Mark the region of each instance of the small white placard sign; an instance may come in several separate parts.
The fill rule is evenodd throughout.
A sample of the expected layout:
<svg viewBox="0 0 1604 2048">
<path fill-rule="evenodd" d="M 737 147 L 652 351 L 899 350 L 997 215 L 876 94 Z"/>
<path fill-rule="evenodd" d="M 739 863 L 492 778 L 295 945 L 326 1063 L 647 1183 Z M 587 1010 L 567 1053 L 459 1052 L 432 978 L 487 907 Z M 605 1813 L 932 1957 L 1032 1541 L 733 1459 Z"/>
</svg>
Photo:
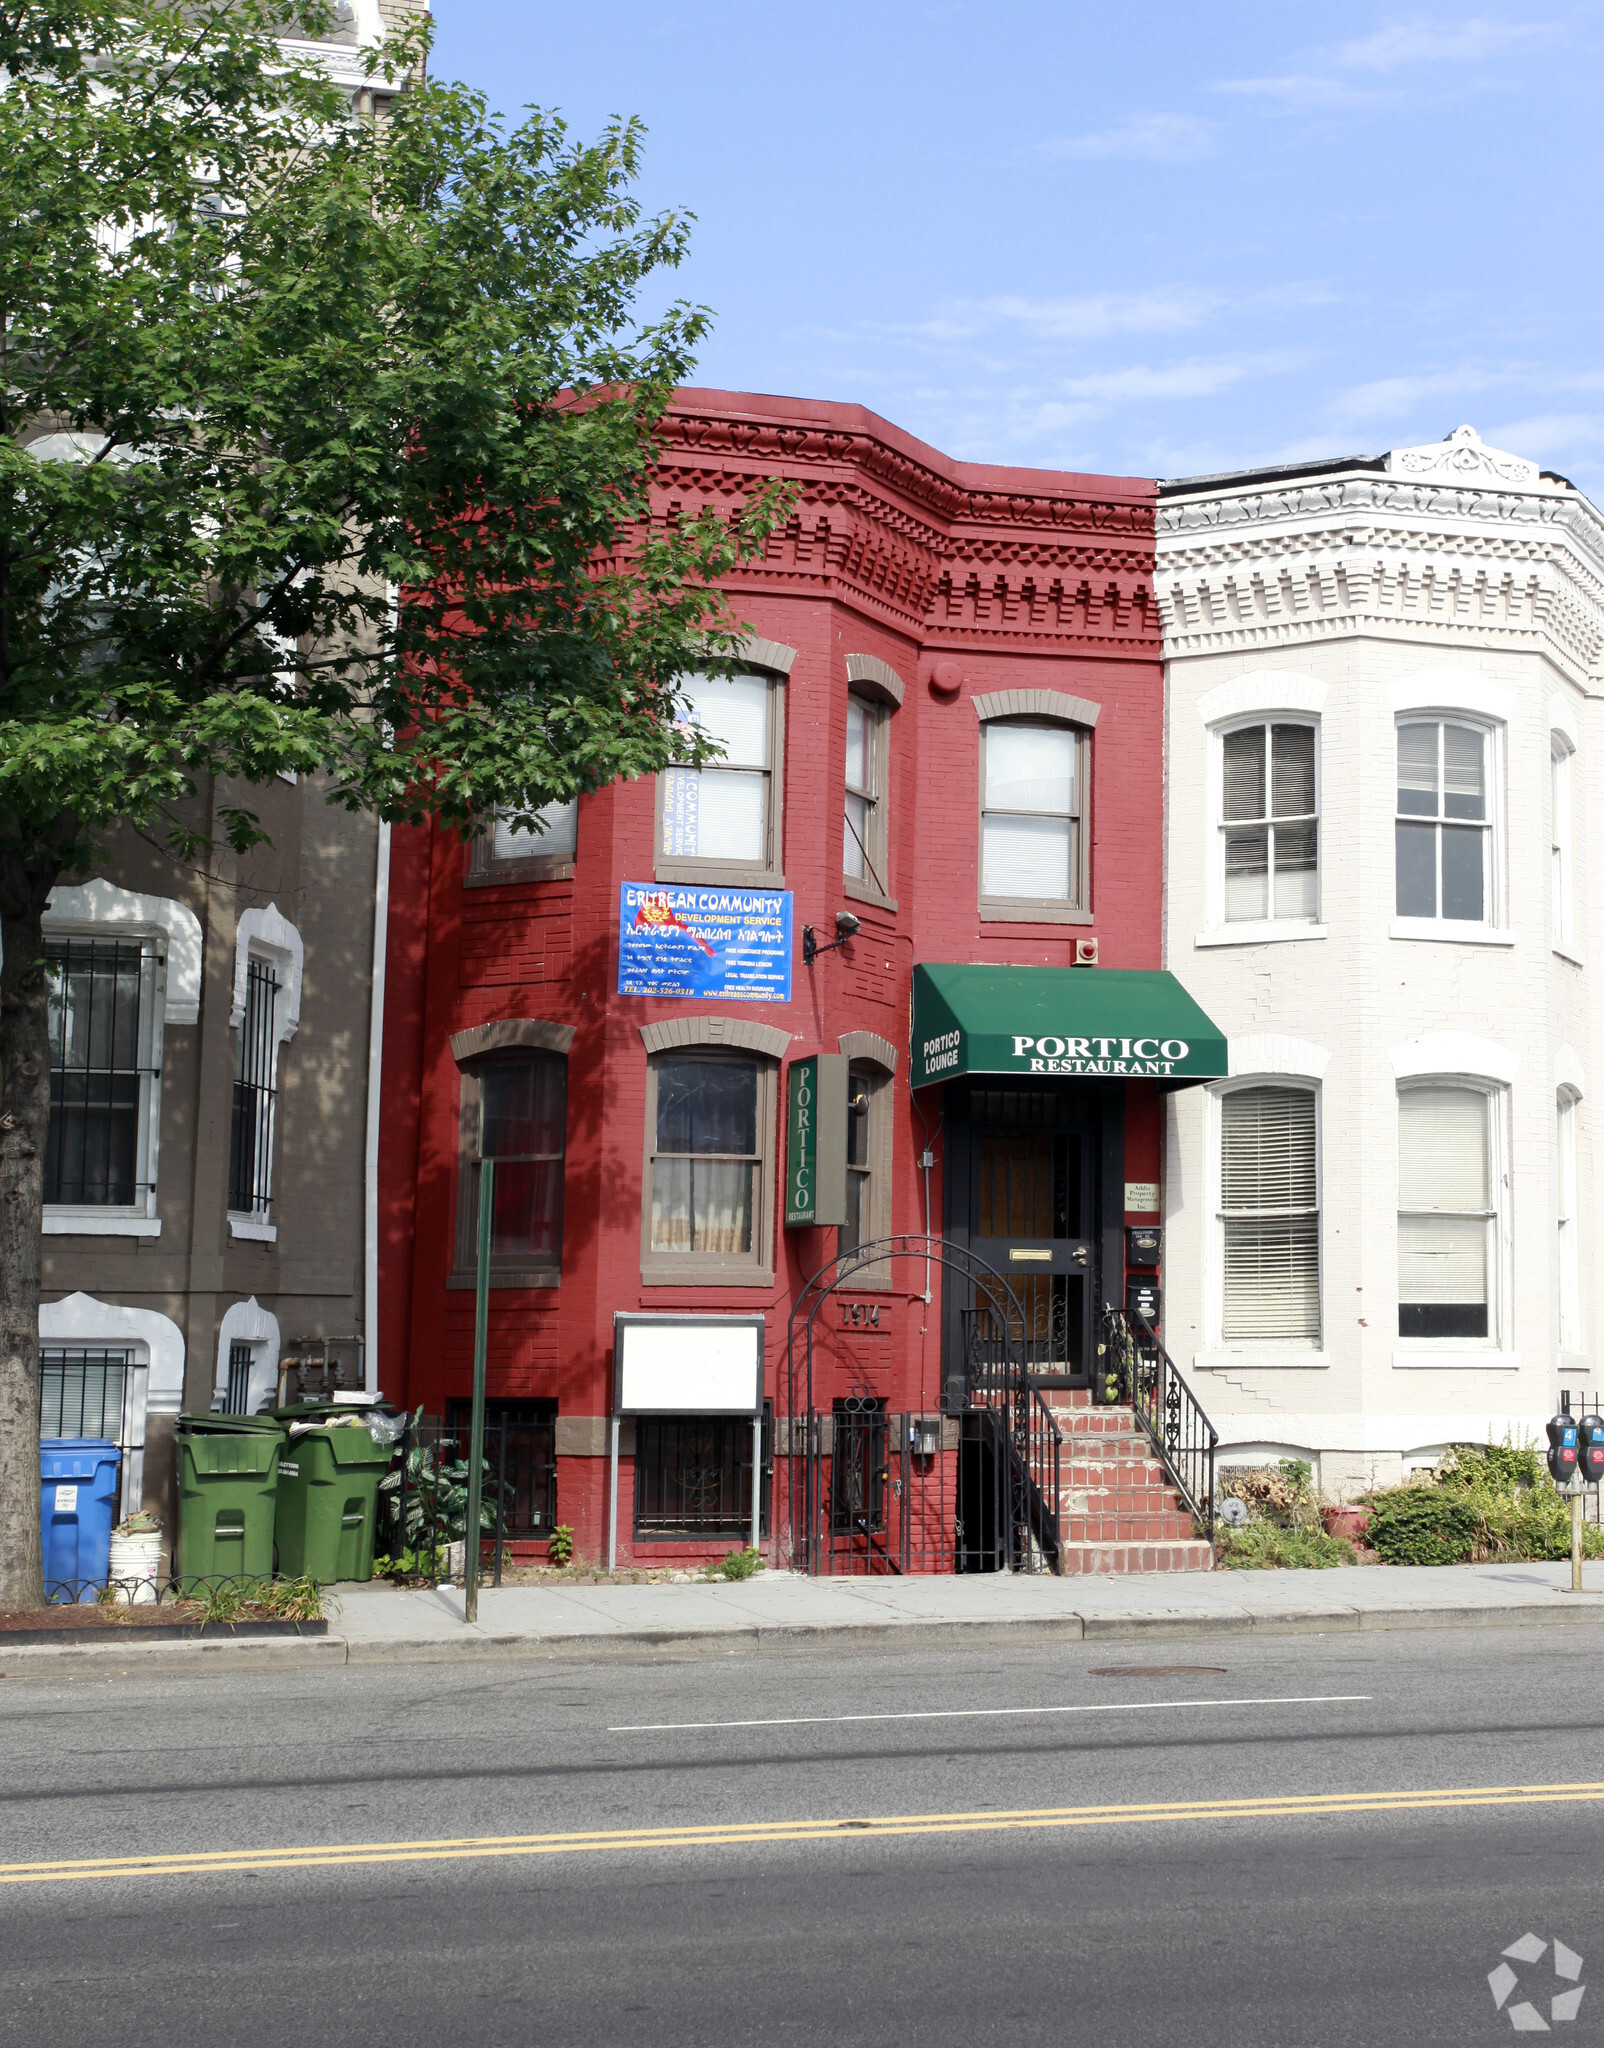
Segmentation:
<svg viewBox="0 0 1604 2048">
<path fill-rule="evenodd" d="M 55 1513 L 69 1513 L 76 1512 L 78 1489 L 76 1484 L 57 1484 L 55 1488 Z"/>
<path fill-rule="evenodd" d="M 622 1322 L 615 1327 L 618 1352 L 618 1413 L 723 1413 L 753 1415 L 761 1403 L 761 1324 L 749 1320 L 731 1318 L 678 1321 Z"/>
<path fill-rule="evenodd" d="M 1125 1187 L 1125 1198 L 1124 1205 L 1127 1212 L 1144 1213 L 1156 1213 L 1160 1207 L 1160 1189 L 1157 1183 L 1136 1183 L 1126 1182 Z"/>
</svg>

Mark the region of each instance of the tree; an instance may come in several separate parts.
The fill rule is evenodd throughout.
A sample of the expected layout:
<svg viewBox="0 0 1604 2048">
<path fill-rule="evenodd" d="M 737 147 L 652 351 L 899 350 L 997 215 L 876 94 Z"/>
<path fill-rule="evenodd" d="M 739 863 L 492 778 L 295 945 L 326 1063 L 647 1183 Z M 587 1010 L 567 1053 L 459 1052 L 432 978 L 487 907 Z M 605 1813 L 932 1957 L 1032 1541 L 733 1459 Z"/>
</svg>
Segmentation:
<svg viewBox="0 0 1604 2048">
<path fill-rule="evenodd" d="M 643 135 L 631 121 L 586 146 L 538 110 L 509 132 L 470 91 L 422 79 L 426 35 L 392 41 L 369 62 L 380 118 L 278 44 L 285 16 L 270 0 L 0 0 L 0 1175 L 0 1610 L 42 1600 L 36 1434 L 42 1171 L 49 1126 L 48 985 L 40 923 L 52 885 L 85 867 L 115 820 L 195 857 L 205 842 L 176 809 L 210 778 L 235 778 L 245 795 L 218 812 L 239 851 L 265 837 L 246 797 L 282 769 L 323 774 L 334 802 L 400 823 L 436 819 L 466 831 L 495 810 L 527 828 L 544 804 L 711 751 L 683 718 L 675 678 L 739 645 L 715 582 L 760 543 L 784 501 L 777 487 L 727 521 L 650 522 L 653 431 L 707 321 L 683 303 L 646 325 L 634 313 L 644 283 L 686 252 L 686 217 L 645 217 L 634 193 Z M 322 0 L 302 0 L 301 31 L 327 26 Z"/>
</svg>

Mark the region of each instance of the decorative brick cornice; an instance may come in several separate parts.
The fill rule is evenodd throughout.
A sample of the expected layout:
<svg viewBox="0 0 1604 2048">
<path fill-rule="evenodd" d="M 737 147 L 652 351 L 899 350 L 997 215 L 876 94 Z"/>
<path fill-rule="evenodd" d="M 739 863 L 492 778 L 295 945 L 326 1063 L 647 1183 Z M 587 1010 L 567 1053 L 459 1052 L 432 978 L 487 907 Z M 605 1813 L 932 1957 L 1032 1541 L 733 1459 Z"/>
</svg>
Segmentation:
<svg viewBox="0 0 1604 2048">
<path fill-rule="evenodd" d="M 1563 485 L 1521 489 L 1353 472 L 1264 489 L 1236 489 L 1165 500 L 1160 509 L 1155 586 L 1166 656 L 1308 641 L 1360 633 L 1454 646 L 1511 647 L 1545 652 L 1578 683 L 1598 685 L 1604 656 L 1604 521 L 1583 496 Z"/>
<path fill-rule="evenodd" d="M 795 418 L 751 415 L 740 408 L 765 404 L 731 395 L 729 413 L 691 403 L 671 410 L 663 420 L 652 516 L 665 523 L 712 510 L 727 519 L 766 477 L 783 476 L 798 484 L 797 504 L 785 528 L 771 536 L 763 555 L 729 578 L 731 591 L 838 588 L 887 624 L 957 648 L 981 640 L 1030 648 L 1152 656 L 1157 630 L 1151 583 L 1155 505 L 1147 484 L 951 463 L 855 407 L 799 407 Z"/>
</svg>

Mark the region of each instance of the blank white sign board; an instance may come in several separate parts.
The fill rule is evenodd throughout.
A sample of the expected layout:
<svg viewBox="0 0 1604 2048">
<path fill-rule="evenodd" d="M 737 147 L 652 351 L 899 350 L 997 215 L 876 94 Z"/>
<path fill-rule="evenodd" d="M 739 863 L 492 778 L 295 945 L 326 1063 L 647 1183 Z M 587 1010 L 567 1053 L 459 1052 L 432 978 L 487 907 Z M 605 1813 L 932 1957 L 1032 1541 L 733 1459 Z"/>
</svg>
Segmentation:
<svg viewBox="0 0 1604 2048">
<path fill-rule="evenodd" d="M 627 1320 L 621 1317 L 616 1325 L 617 1369 L 617 1413 L 624 1415 L 659 1413 L 753 1415 L 762 1405 L 762 1320 L 734 1318 Z"/>
</svg>

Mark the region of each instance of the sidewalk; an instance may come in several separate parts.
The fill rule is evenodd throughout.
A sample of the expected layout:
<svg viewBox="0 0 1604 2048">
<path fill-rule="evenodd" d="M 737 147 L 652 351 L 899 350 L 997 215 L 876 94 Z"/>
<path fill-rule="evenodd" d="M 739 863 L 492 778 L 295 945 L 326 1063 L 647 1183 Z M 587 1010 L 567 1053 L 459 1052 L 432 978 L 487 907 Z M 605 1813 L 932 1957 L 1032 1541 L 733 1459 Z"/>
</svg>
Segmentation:
<svg viewBox="0 0 1604 2048">
<path fill-rule="evenodd" d="M 763 1652 L 841 1645 L 907 1648 L 962 1643 L 1306 1633 L 1474 1625 L 1571 1625 L 1604 1622 L 1604 1562 L 1587 1566 L 1583 1596 L 1569 1593 L 1569 1563 L 1137 1575 L 1103 1579 L 981 1576 L 812 1580 L 768 1571 L 748 1582 L 485 1589 L 475 1626 L 464 1626 L 462 1591 L 354 1585 L 336 1589 L 329 1635 L 325 1638 L 148 1643 L 118 1641 L 0 1648 L 0 1677 L 65 1676 L 74 1671 L 282 1668 L 401 1661 L 647 1654 L 654 1649 Z"/>
</svg>

